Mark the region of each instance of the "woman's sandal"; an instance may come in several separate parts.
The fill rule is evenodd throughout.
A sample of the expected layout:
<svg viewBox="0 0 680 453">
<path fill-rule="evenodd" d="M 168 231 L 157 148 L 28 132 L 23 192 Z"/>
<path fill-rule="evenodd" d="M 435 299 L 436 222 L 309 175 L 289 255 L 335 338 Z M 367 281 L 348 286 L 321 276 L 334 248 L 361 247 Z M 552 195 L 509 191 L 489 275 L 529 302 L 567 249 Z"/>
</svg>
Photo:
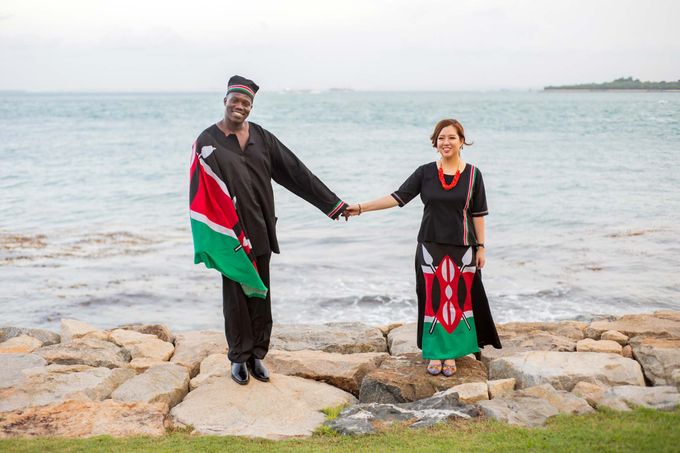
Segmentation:
<svg viewBox="0 0 680 453">
<path fill-rule="evenodd" d="M 437 361 L 439 362 L 434 364 L 432 360 L 428 365 L 426 369 L 429 374 L 435 376 L 435 375 L 439 375 L 442 371 L 442 361 Z"/>
<path fill-rule="evenodd" d="M 453 375 L 457 370 L 457 369 L 456 365 L 454 360 L 453 363 L 454 364 L 450 364 L 444 363 L 442 367 L 442 373 L 444 376 L 449 377 Z"/>
</svg>

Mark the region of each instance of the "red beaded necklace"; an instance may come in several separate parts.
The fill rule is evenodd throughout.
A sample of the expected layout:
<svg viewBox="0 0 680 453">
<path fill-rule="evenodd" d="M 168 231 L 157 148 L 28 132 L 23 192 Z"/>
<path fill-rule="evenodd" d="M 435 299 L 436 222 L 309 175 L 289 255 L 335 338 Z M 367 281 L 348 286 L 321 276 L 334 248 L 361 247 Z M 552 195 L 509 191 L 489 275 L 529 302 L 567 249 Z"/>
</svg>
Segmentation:
<svg viewBox="0 0 680 453">
<path fill-rule="evenodd" d="M 457 184 L 460 178 L 460 170 L 457 170 L 451 183 L 449 184 L 446 183 L 444 175 L 443 165 L 441 165 L 438 169 L 438 174 L 441 185 L 443 189 L 448 191 L 454 188 Z"/>
</svg>

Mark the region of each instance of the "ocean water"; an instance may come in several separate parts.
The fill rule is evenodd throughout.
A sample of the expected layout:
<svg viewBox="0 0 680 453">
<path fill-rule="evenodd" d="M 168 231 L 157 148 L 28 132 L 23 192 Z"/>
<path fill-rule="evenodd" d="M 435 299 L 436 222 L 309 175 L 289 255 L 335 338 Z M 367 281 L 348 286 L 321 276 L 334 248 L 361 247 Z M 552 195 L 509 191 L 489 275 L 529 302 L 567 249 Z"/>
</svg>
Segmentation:
<svg viewBox="0 0 680 453">
<path fill-rule="evenodd" d="M 335 192 L 349 202 L 364 201 L 390 193 L 419 165 L 437 158 L 428 138 L 435 122 L 443 117 L 458 117 L 474 145 L 464 150 L 464 158 L 483 171 L 490 213 L 486 220 L 487 265 L 482 275 L 496 321 L 575 319 L 680 307 L 680 93 L 532 92 L 388 93 L 336 92 L 259 94 L 250 118 L 276 134 Z M 194 265 L 188 215 L 188 168 L 191 145 L 197 134 L 223 115 L 222 94 L 4 94 L 0 94 L 0 324 L 56 328 L 61 317 L 73 317 L 105 328 L 128 322 L 163 322 L 176 329 L 222 328 L 220 279 L 217 272 Z M 406 206 L 333 223 L 312 206 L 275 185 L 281 254 L 271 260 L 274 323 L 360 321 L 375 324 L 416 320 L 414 254 L 422 207 L 418 197 Z"/>
</svg>

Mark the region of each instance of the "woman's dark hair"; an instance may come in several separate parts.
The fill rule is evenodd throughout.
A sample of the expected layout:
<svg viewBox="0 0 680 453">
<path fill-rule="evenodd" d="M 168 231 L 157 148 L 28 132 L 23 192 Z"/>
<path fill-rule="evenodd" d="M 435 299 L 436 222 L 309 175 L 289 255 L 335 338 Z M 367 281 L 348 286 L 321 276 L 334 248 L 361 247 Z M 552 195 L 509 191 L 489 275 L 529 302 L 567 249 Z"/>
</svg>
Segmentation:
<svg viewBox="0 0 680 453">
<path fill-rule="evenodd" d="M 458 135 L 461 139 L 464 144 L 469 146 L 473 144 L 473 142 L 468 143 L 465 139 L 465 135 L 463 126 L 458 120 L 454 119 L 443 119 L 438 122 L 435 127 L 433 133 L 431 137 L 432 145 L 436 148 L 437 143 L 437 139 L 442 129 L 449 126 L 453 126 L 456 130 Z"/>
</svg>

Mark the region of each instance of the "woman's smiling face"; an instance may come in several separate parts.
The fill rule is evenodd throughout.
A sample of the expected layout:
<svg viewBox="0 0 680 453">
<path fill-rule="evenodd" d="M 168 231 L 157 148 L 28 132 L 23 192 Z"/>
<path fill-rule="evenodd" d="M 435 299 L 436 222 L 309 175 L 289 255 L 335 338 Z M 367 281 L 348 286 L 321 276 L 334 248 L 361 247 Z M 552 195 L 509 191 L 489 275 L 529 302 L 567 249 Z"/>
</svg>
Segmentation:
<svg viewBox="0 0 680 453">
<path fill-rule="evenodd" d="M 447 126 L 441 130 L 437 138 L 437 149 L 442 157 L 451 157 L 459 153 L 462 142 L 455 127 L 453 126 Z"/>
</svg>

